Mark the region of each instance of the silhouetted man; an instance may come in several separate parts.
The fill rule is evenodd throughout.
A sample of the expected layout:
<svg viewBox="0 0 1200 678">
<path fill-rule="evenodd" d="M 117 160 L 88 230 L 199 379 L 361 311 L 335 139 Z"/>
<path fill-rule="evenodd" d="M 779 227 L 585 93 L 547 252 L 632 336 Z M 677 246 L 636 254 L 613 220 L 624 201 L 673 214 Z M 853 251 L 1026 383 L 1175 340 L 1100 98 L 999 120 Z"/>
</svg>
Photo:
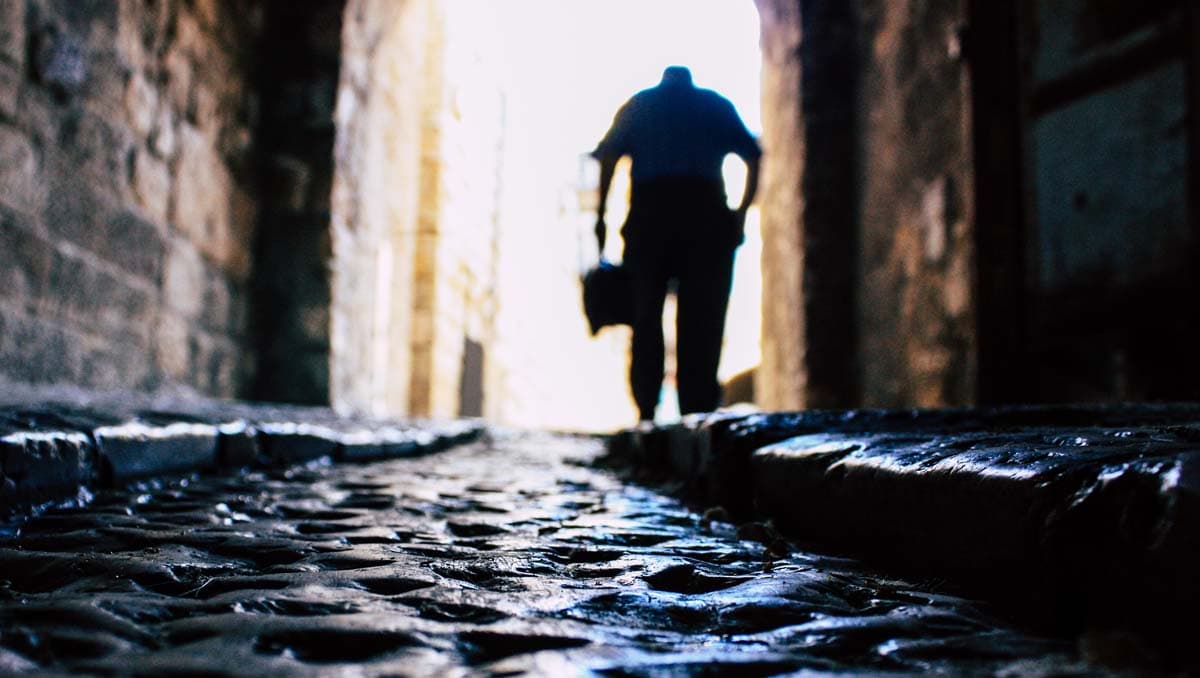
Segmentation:
<svg viewBox="0 0 1200 678">
<path fill-rule="evenodd" d="M 602 249 L 606 234 L 604 207 L 617 161 L 624 155 L 632 157 L 630 211 L 622 232 L 625 243 L 623 261 L 631 276 L 635 306 L 629 382 L 642 420 L 653 420 L 664 374 L 663 305 L 673 280 L 678 302 L 677 329 L 677 380 L 681 413 L 714 411 L 721 404 L 721 390 L 717 375 L 735 251 L 742 241 L 745 215 L 757 189 L 760 148 L 729 101 L 712 91 L 694 87 L 689 69 L 674 66 L 667 68 L 659 85 L 636 94 L 617 112 L 612 126 L 592 154 L 601 164 L 600 189 L 596 234 Z M 733 152 L 748 165 L 747 183 L 737 210 L 728 209 L 722 174 L 723 158 Z"/>
</svg>

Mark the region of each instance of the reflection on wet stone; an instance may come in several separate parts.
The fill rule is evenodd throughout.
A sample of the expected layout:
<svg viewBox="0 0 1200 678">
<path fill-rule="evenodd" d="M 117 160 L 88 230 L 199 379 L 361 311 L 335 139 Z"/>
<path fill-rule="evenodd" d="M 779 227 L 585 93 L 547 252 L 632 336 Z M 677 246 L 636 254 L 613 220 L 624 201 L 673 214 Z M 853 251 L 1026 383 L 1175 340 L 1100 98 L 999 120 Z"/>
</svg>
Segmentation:
<svg viewBox="0 0 1200 678">
<path fill-rule="evenodd" d="M 370 674 L 439 674 L 456 671 L 683 675 L 723 672 L 758 676 L 803 669 L 850 671 L 1055 672 L 1080 669 L 1072 644 L 1022 632 L 989 615 L 973 602 L 871 572 L 854 562 L 797 551 L 772 559 L 773 548 L 720 521 L 703 519 L 669 498 L 628 484 L 588 464 L 604 451 L 596 441 L 559 436 L 498 434 L 494 441 L 421 458 L 198 479 L 163 489 L 103 495 L 88 509 L 51 512 L 29 522 L 19 535 L 0 546 L 0 667 L 122 674 L 202 673 L 279 674 L 359 668 Z"/>
</svg>

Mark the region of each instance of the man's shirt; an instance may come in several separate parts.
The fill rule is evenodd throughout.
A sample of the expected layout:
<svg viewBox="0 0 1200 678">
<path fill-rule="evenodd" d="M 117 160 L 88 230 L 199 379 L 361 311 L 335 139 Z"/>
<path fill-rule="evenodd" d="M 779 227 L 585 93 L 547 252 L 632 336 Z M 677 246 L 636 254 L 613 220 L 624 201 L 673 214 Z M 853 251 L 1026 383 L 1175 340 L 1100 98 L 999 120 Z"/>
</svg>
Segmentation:
<svg viewBox="0 0 1200 678">
<path fill-rule="evenodd" d="M 747 129 L 730 102 L 715 92 L 688 84 L 677 83 L 659 85 L 636 94 L 617 112 L 612 126 L 592 153 L 594 158 L 618 158 L 628 154 L 632 159 L 631 179 L 635 183 L 666 177 L 693 177 L 721 181 L 724 157 L 731 152 L 747 160 L 758 158 L 762 154 L 758 143 Z"/>
</svg>

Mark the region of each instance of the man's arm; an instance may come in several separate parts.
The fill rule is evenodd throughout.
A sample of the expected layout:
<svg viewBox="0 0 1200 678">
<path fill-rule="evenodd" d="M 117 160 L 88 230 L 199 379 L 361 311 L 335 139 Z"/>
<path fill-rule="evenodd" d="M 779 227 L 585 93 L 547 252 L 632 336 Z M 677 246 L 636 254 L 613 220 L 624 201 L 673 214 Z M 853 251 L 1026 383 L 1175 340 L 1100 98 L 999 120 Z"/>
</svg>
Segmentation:
<svg viewBox="0 0 1200 678">
<path fill-rule="evenodd" d="M 606 240 L 606 226 L 604 218 L 608 194 L 610 189 L 618 158 L 602 154 L 598 159 L 600 163 L 599 191 L 597 209 L 597 218 L 595 229 L 599 251 L 603 253 Z"/>
<path fill-rule="evenodd" d="M 743 217 L 753 202 L 757 192 L 759 180 L 760 166 L 760 156 L 756 155 L 748 158 L 744 157 L 743 159 L 747 166 L 747 175 L 742 197 L 736 211 Z"/>
<path fill-rule="evenodd" d="M 748 210 L 753 202 L 758 188 L 760 165 L 760 155 L 741 156 L 747 167 L 747 175 L 742 197 L 734 213 L 734 221 L 737 232 L 737 243 L 742 243 L 744 239 L 745 222 Z"/>
</svg>

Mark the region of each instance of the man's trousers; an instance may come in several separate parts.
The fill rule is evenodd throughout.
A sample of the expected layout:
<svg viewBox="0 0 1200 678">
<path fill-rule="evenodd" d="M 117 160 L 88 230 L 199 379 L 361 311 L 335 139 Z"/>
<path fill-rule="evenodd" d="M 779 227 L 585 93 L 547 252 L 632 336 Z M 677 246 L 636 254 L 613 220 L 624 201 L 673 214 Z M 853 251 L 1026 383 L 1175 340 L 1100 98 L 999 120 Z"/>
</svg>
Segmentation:
<svg viewBox="0 0 1200 678">
<path fill-rule="evenodd" d="M 663 309 L 666 296 L 673 287 L 677 299 L 676 348 L 679 401 L 681 413 L 712 411 L 721 405 L 721 388 L 717 378 L 736 247 L 741 243 L 741 228 L 726 204 L 724 189 L 721 183 L 691 178 L 670 178 L 635 184 L 632 189 L 630 215 L 622 232 L 625 240 L 624 263 L 631 277 L 635 309 L 630 360 L 630 386 L 642 420 L 652 420 L 664 377 L 665 346 L 663 332 Z"/>
</svg>

